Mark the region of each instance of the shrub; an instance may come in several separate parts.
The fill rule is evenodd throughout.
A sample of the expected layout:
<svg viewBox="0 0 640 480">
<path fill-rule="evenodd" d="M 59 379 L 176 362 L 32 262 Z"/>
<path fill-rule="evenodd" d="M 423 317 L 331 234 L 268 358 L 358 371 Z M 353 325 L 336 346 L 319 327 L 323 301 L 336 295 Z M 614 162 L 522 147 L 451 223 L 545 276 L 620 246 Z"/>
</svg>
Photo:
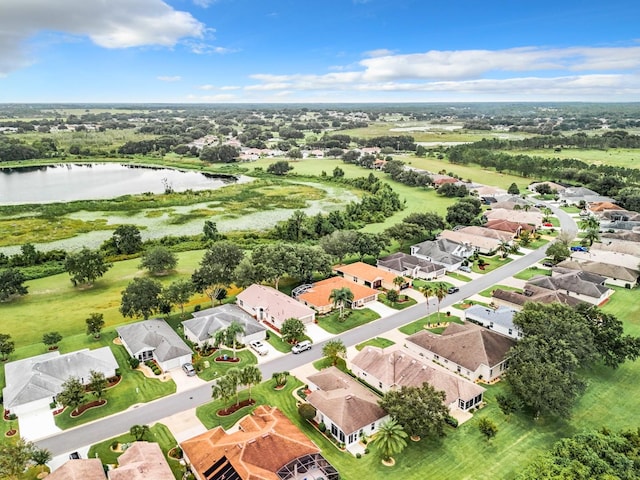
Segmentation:
<svg viewBox="0 0 640 480">
<path fill-rule="evenodd" d="M 110 446 L 112 450 L 114 450 L 118 447 L 119 443 L 117 440 L 115 440 L 111 442 Z"/>
<path fill-rule="evenodd" d="M 314 418 L 316 414 L 316 410 L 311 404 L 307 403 L 302 403 L 298 408 L 298 412 L 302 418 L 307 419 L 305 420 L 310 420 Z"/>
<path fill-rule="evenodd" d="M 356 453 L 356 458 L 359 459 L 361 458 L 361 454 L 359 453 L 360 452 Z"/>
<path fill-rule="evenodd" d="M 202 305 L 199 304 L 195 305 L 194 310 L 194 312 L 199 312 L 201 310 L 201 306 Z"/>
<path fill-rule="evenodd" d="M 322 421 L 318 426 L 318 428 L 322 433 L 326 432 L 326 426 Z"/>
<path fill-rule="evenodd" d="M 446 418 L 445 416 L 445 422 L 454 428 L 457 428 L 458 426 L 458 420 L 450 415 L 449 414 Z"/>
<path fill-rule="evenodd" d="M 132 369 L 136 369 L 139 366 L 140 362 L 137 358 L 131 357 L 129 359 L 129 363 Z"/>
<path fill-rule="evenodd" d="M 369 454 L 370 451 L 369 448 L 365 448 L 364 451 L 365 454 Z"/>
</svg>

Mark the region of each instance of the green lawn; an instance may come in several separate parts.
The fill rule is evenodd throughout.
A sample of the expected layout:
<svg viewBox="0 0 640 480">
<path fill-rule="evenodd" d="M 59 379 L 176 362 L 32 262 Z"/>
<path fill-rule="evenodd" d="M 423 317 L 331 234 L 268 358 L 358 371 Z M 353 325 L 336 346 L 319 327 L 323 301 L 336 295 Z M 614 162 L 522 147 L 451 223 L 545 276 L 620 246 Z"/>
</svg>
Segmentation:
<svg viewBox="0 0 640 480">
<path fill-rule="evenodd" d="M 509 257 L 505 258 L 502 258 L 501 255 L 496 255 L 489 257 L 481 255 L 480 257 L 485 261 L 484 269 L 479 269 L 478 262 L 474 262 L 471 270 L 475 273 L 485 274 L 497 269 L 511 262 L 513 260 Z"/>
<path fill-rule="evenodd" d="M 400 298 L 404 298 L 402 301 L 390 302 L 387 298 L 386 294 L 380 294 L 378 298 L 382 303 L 391 308 L 398 310 L 402 310 L 414 305 L 418 302 L 412 298 L 400 293 Z"/>
<path fill-rule="evenodd" d="M 488 288 L 483 291 L 479 292 L 479 296 L 480 295 L 484 297 L 491 298 L 492 296 L 492 292 L 497 289 L 500 289 L 508 291 L 513 291 L 520 292 L 523 290 L 522 289 L 510 286 L 502 285 L 495 285 L 493 286 Z"/>
<path fill-rule="evenodd" d="M 329 367 L 334 366 L 332 359 L 325 357 L 313 362 L 314 368 L 319 371 Z M 345 360 L 341 358 L 338 358 L 335 367 L 342 371 L 346 373 L 348 371 Z"/>
<path fill-rule="evenodd" d="M 141 372 L 132 370 L 128 364 L 128 355 L 124 347 L 112 344 L 111 340 L 115 337 L 115 333 L 103 334 L 104 341 L 109 341 L 109 345 L 117 360 L 122 374 L 122 379 L 118 385 L 106 391 L 104 397 L 108 401 L 105 406 L 89 409 L 77 418 L 71 418 L 69 408 L 55 417 L 55 423 L 59 428 L 65 429 L 77 426 L 125 410 L 135 404 L 148 402 L 176 392 L 176 386 L 173 380 L 164 382 L 158 379 L 146 378 Z M 93 400 L 93 396 L 87 395 L 87 400 Z"/>
<path fill-rule="evenodd" d="M 515 274 L 514 277 L 515 278 L 527 281 L 536 276 L 542 275 L 551 276 L 551 270 L 546 268 L 542 268 L 535 266 L 531 266 L 526 269 Z"/>
<path fill-rule="evenodd" d="M 272 331 L 267 332 L 269 336 L 267 342 L 271 345 L 277 350 L 282 353 L 289 353 L 291 350 L 291 345 L 283 341 L 281 337 L 276 334 Z"/>
<path fill-rule="evenodd" d="M 443 328 L 439 326 L 439 322 L 453 322 L 462 324 L 463 322 L 460 318 L 454 315 L 447 316 L 443 311 L 438 316 L 437 312 L 400 327 L 398 330 L 406 335 L 411 335 L 425 329 L 432 331 L 437 328 Z M 432 328 L 426 328 L 431 325 L 435 326 Z M 442 333 L 437 331 L 433 333 Z"/>
<path fill-rule="evenodd" d="M 638 149 L 631 149 L 613 148 L 605 150 L 595 149 L 581 149 L 565 148 L 560 152 L 556 152 L 552 150 L 533 149 L 527 150 L 509 151 L 508 153 L 512 155 L 523 154 L 533 156 L 538 156 L 548 158 L 573 159 L 577 159 L 589 164 L 604 165 L 611 165 L 629 168 L 637 168 L 640 157 L 640 153 Z"/>
<path fill-rule="evenodd" d="M 356 310 L 345 309 L 345 315 L 343 319 L 339 319 L 339 311 L 337 310 L 327 315 L 320 317 L 317 316 L 318 323 L 322 328 L 330 333 L 339 334 L 370 322 L 381 317 L 375 312 L 367 308 L 362 309 L 354 309 Z"/>
<path fill-rule="evenodd" d="M 560 208 L 564 211 L 571 214 L 572 213 L 580 213 L 582 210 L 576 206 L 570 205 L 572 206 L 561 206 Z"/>
<path fill-rule="evenodd" d="M 362 350 L 366 346 L 373 346 L 382 348 L 386 348 L 395 344 L 393 341 L 382 337 L 375 337 L 359 344 L 355 347 L 358 351 Z"/>
<path fill-rule="evenodd" d="M 429 284 L 432 285 L 443 284 L 447 289 L 455 285 L 453 285 L 453 284 L 443 280 L 444 281 L 426 281 L 421 279 L 417 279 L 413 281 L 414 289 L 418 290 L 422 289 L 425 285 Z"/>
<path fill-rule="evenodd" d="M 165 425 L 158 423 L 150 427 L 150 433 L 142 439 L 154 443 L 158 443 L 176 479 L 180 480 L 185 470 L 176 459 L 168 457 L 168 452 L 179 444 Z M 108 465 L 117 465 L 117 458 L 125 452 L 116 452 L 111 449 L 112 442 L 117 442 L 120 444 L 131 443 L 135 442 L 135 437 L 127 433 L 93 445 L 89 448 L 88 458 L 100 458 L 103 464 Z"/>
<path fill-rule="evenodd" d="M 447 272 L 447 276 L 457 280 L 465 282 L 469 282 L 472 280 L 471 278 L 459 273 L 455 272 Z"/>
<path fill-rule="evenodd" d="M 209 362 L 209 367 L 203 369 L 202 371 L 198 372 L 198 376 L 204 380 L 209 381 L 217 377 L 222 376 L 231 368 L 242 368 L 248 365 L 257 364 L 257 358 L 252 352 L 245 348 L 245 349 L 237 351 L 237 356 L 241 360 L 238 362 L 216 362 L 215 358 L 226 354 L 230 357 L 232 357 L 233 353 L 231 349 L 221 349 L 217 351 L 209 357 L 203 357 L 203 360 Z"/>
</svg>

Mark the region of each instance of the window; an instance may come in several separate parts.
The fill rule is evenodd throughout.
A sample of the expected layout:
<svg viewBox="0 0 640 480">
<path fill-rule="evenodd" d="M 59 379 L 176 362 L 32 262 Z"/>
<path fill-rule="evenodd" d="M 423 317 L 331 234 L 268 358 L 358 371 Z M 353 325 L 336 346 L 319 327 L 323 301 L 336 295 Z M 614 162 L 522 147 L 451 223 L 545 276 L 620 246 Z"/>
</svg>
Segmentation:
<svg viewBox="0 0 640 480">
<path fill-rule="evenodd" d="M 512 330 L 510 327 L 508 330 L 508 334 L 511 335 L 513 334 Z"/>
<path fill-rule="evenodd" d="M 382 382 L 379 382 L 379 388 L 382 389 L 383 387 Z"/>
<path fill-rule="evenodd" d="M 490 322 L 489 327 L 489 328 L 493 328 L 494 327 L 494 323 L 492 322 Z"/>
<path fill-rule="evenodd" d="M 457 366 L 457 372 L 460 373 L 461 373 L 461 367 L 459 366 Z"/>
<path fill-rule="evenodd" d="M 440 355 L 434 354 L 434 358 L 435 360 L 439 360 L 440 357 L 438 356 Z"/>
<path fill-rule="evenodd" d="M 143 362 L 148 360 L 152 360 L 153 358 L 153 351 L 149 350 L 147 350 L 138 355 L 138 359 Z"/>
<path fill-rule="evenodd" d="M 375 422 L 371 424 L 371 431 L 375 430 Z"/>
</svg>

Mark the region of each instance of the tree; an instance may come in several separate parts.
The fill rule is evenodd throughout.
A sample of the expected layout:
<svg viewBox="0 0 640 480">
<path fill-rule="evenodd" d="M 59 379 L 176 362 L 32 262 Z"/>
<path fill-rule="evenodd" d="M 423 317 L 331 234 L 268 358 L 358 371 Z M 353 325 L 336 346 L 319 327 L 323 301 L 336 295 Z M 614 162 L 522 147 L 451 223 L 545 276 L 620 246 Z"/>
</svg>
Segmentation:
<svg viewBox="0 0 640 480">
<path fill-rule="evenodd" d="M 52 459 L 52 455 L 50 451 L 46 449 L 34 448 L 31 455 L 31 459 L 36 465 L 40 467 L 40 472 L 42 473 L 44 469 L 44 465 Z"/>
<path fill-rule="evenodd" d="M 190 280 L 176 280 L 163 289 L 162 294 L 164 301 L 170 305 L 177 305 L 180 309 L 182 318 L 184 318 L 184 308 L 194 293 L 194 286 Z"/>
<path fill-rule="evenodd" d="M 88 287 L 92 286 L 95 280 L 103 276 L 112 266 L 112 264 L 106 263 L 101 252 L 91 250 L 86 247 L 75 253 L 68 253 L 65 263 L 65 268 L 71 277 L 71 280 L 74 286 L 81 285 Z"/>
<path fill-rule="evenodd" d="M 96 398 L 101 399 L 108 385 L 108 382 L 104 374 L 104 373 L 98 371 L 90 370 L 90 377 L 88 385 L 87 385 L 89 390 L 92 391 Z"/>
<path fill-rule="evenodd" d="M 260 369 L 255 365 L 249 365 L 240 370 L 239 377 L 240 384 L 247 385 L 248 389 L 248 397 L 250 402 L 252 400 L 251 393 L 251 389 L 253 385 L 258 385 L 262 380 L 262 373 Z"/>
<path fill-rule="evenodd" d="M 430 313 L 429 310 L 429 300 L 431 296 L 434 296 L 435 290 L 434 284 L 430 283 L 427 283 L 421 287 L 420 291 L 426 298 L 427 315 L 428 317 Z"/>
<path fill-rule="evenodd" d="M 445 284 L 441 282 L 439 282 L 434 285 L 434 289 L 433 294 L 437 300 L 437 306 L 438 322 L 440 322 L 440 304 L 442 300 L 446 297 L 447 293 L 447 288 Z"/>
<path fill-rule="evenodd" d="M 146 320 L 153 314 L 159 311 L 161 306 L 161 300 L 162 286 L 158 281 L 148 278 L 134 278 L 128 285 L 122 293 L 120 312 L 124 317 L 132 317 L 141 316 Z"/>
<path fill-rule="evenodd" d="M 62 336 L 59 332 L 55 331 L 54 332 L 50 332 L 43 334 L 42 340 L 45 345 L 49 347 L 50 351 L 58 348 L 58 343 L 62 340 Z"/>
<path fill-rule="evenodd" d="M 237 358 L 236 351 L 236 347 L 238 336 L 244 334 L 245 330 L 243 326 L 237 321 L 233 320 L 227 327 L 225 330 L 225 343 L 228 345 L 232 345 L 233 354 L 233 358 Z"/>
<path fill-rule="evenodd" d="M 552 259 L 554 263 L 558 263 L 563 261 L 569 257 L 571 253 L 568 247 L 562 242 L 556 241 L 549 246 L 546 250 L 545 254 Z"/>
<path fill-rule="evenodd" d="M 414 240 L 423 238 L 425 231 L 421 226 L 413 223 L 406 223 L 402 222 L 388 227 L 383 233 L 388 237 L 396 240 L 400 243 L 401 247 L 407 243 Z"/>
<path fill-rule="evenodd" d="M 502 258 L 506 258 L 511 250 L 511 246 L 509 242 L 502 240 L 501 240 L 499 244 L 498 249 L 502 254 Z"/>
<path fill-rule="evenodd" d="M 35 448 L 34 444 L 20 437 L 16 442 L 4 442 L 0 443 L 0 477 L 6 479 L 17 480 L 21 478 L 29 462 L 32 458 Z"/>
<path fill-rule="evenodd" d="M 520 194 L 520 190 L 516 183 L 514 181 L 509 187 L 507 191 L 508 194 L 513 195 L 518 195 Z"/>
<path fill-rule="evenodd" d="M 344 311 L 345 303 L 349 303 L 353 300 L 354 296 L 352 291 L 347 287 L 340 287 L 342 288 L 332 290 L 328 298 L 333 302 L 334 309 L 339 307 L 340 311 L 339 314 L 339 318 L 342 319 L 344 315 Z"/>
<path fill-rule="evenodd" d="M 258 246 L 254 249 L 251 255 L 251 262 L 253 269 L 251 277 L 259 282 L 266 281 L 272 282 L 277 291 L 280 279 L 285 275 L 294 271 L 299 261 L 296 248 L 293 245 L 281 243 L 273 243 Z M 238 272 L 236 269 L 236 276 Z"/>
<path fill-rule="evenodd" d="M 320 246 L 327 254 L 334 257 L 341 263 L 346 255 L 357 252 L 358 233 L 352 230 L 337 230 L 320 239 Z"/>
<path fill-rule="evenodd" d="M 285 175 L 294 168 L 288 163 L 290 162 L 283 160 L 281 160 L 271 164 L 267 167 L 267 172 L 276 175 Z M 290 159 L 295 157 L 292 157 L 289 155 Z"/>
<path fill-rule="evenodd" d="M 443 436 L 449 411 L 444 403 L 445 393 L 437 390 L 426 382 L 420 387 L 401 386 L 400 390 L 391 390 L 385 393 L 383 397 L 379 402 L 380 406 L 391 415 L 393 419 L 401 425 L 406 433 L 414 437 L 421 437 L 432 436 L 436 437 Z"/>
<path fill-rule="evenodd" d="M 549 195 L 553 193 L 551 186 L 547 183 L 543 183 L 538 185 L 535 187 L 536 192 L 540 194 L 541 195 Z"/>
<path fill-rule="evenodd" d="M 532 240 L 532 236 L 530 232 L 527 230 L 523 230 L 520 232 L 519 239 L 519 243 L 524 247 L 526 247 L 531 244 Z"/>
<path fill-rule="evenodd" d="M 375 438 L 371 441 L 377 448 L 380 455 L 384 461 L 390 461 L 393 455 L 398 454 L 406 448 L 407 444 L 406 439 L 408 435 L 399 423 L 392 419 L 381 424 Z"/>
<path fill-rule="evenodd" d="M 323 346 L 322 352 L 323 356 L 331 360 L 333 367 L 337 364 L 338 360 L 342 358 L 346 355 L 346 347 L 342 341 L 338 339 L 330 340 Z"/>
<path fill-rule="evenodd" d="M 210 242 L 214 242 L 220 239 L 220 234 L 217 227 L 216 223 L 210 220 L 206 220 L 204 223 L 203 232 L 204 237 L 206 241 Z"/>
<path fill-rule="evenodd" d="M 399 275 L 399 276 L 394 277 L 393 282 L 394 285 L 398 287 L 398 290 L 404 285 L 407 283 L 407 279 L 404 277 Z"/>
<path fill-rule="evenodd" d="M 522 402 L 519 398 L 514 395 L 508 394 L 497 394 L 496 397 L 496 401 L 500 409 L 504 415 L 508 418 L 514 413 L 520 410 L 523 406 Z"/>
<path fill-rule="evenodd" d="M 112 235 L 111 241 L 116 253 L 130 255 L 139 252 L 142 248 L 142 240 L 140 230 L 134 225 L 125 224 L 118 226 Z"/>
<path fill-rule="evenodd" d="M 26 278 L 22 272 L 16 268 L 9 268 L 0 271 L 0 302 L 5 302 L 17 296 L 27 295 L 29 288 L 23 285 L 26 280 Z"/>
<path fill-rule="evenodd" d="M 394 305 L 398 301 L 399 297 L 399 295 L 398 291 L 394 290 L 388 290 L 386 294 L 387 300 L 390 302 Z"/>
<path fill-rule="evenodd" d="M 15 344 L 12 340 L 10 334 L 4 334 L 0 333 L 0 353 L 2 361 L 7 361 L 8 357 L 15 349 Z"/>
<path fill-rule="evenodd" d="M 521 480 L 558 479 L 631 479 L 640 478 L 640 464 L 637 460 L 640 455 L 640 430 L 632 430 L 620 432 L 612 432 L 604 428 L 599 431 L 586 431 L 569 438 L 564 438 L 554 444 L 550 451 L 538 457 L 527 466 L 517 478 Z"/>
<path fill-rule="evenodd" d="M 61 385 L 62 391 L 57 396 L 57 401 L 66 407 L 71 407 L 72 413 L 76 411 L 78 407 L 84 403 L 85 397 L 85 388 L 78 377 L 70 377 Z"/>
<path fill-rule="evenodd" d="M 306 328 L 303 322 L 296 318 L 291 318 L 284 321 L 280 330 L 280 332 L 284 341 L 290 343 L 295 343 L 305 335 Z"/>
<path fill-rule="evenodd" d="M 316 409 L 311 404 L 307 403 L 301 403 L 298 408 L 298 412 L 300 416 L 304 419 L 308 421 L 310 421 L 314 419 L 317 413 Z"/>
<path fill-rule="evenodd" d="M 87 335 L 92 335 L 96 339 L 100 338 L 101 331 L 105 324 L 104 317 L 102 313 L 91 313 L 89 317 L 85 321 L 87 327 L 86 331 Z"/>
<path fill-rule="evenodd" d="M 200 268 L 195 271 L 192 276 L 192 282 L 196 290 L 203 292 L 209 296 L 213 307 L 215 305 L 215 301 L 221 289 L 224 289 L 232 283 L 234 276 L 234 271 L 242 259 L 243 253 L 241 249 L 236 245 L 227 241 L 220 241 L 212 244 L 208 251 L 205 253 L 200 264 Z"/>
<path fill-rule="evenodd" d="M 283 387 L 287 382 L 287 377 L 289 376 L 289 372 L 285 371 L 281 371 L 283 372 L 274 372 L 272 375 L 272 379 L 274 380 L 276 387 Z"/>
<path fill-rule="evenodd" d="M 498 431 L 497 425 L 491 420 L 487 417 L 481 417 L 478 422 L 478 428 L 480 432 L 484 435 L 487 441 L 488 441 L 495 437 Z"/>
<path fill-rule="evenodd" d="M 166 275 L 177 266 L 177 256 L 167 248 L 162 246 L 157 246 L 147 250 L 143 253 L 140 268 L 146 268 L 152 275 L 159 276 Z"/>
<path fill-rule="evenodd" d="M 139 425 L 141 424 L 135 424 L 137 425 L 133 425 L 130 429 L 130 433 L 136 440 L 137 441 L 142 441 L 146 435 L 150 432 L 149 426 L 145 424 Z"/>
</svg>

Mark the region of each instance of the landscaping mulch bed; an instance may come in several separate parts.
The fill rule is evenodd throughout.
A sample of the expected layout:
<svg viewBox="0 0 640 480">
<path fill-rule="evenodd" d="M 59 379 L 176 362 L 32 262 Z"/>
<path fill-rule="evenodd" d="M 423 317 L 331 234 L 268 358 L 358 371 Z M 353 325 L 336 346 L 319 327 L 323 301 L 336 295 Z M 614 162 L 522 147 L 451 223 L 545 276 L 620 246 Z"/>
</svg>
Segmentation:
<svg viewBox="0 0 640 480">
<path fill-rule="evenodd" d="M 106 404 L 108 400 L 102 399 L 100 400 L 96 400 L 85 404 L 79 407 L 75 410 L 71 412 L 70 416 L 73 418 L 76 418 L 83 414 L 86 411 L 92 408 L 100 407 Z"/>
<path fill-rule="evenodd" d="M 8 430 L 5 434 L 6 437 L 11 437 L 15 435 L 16 435 L 17 431 L 16 429 L 10 429 L 12 430 Z"/>
<path fill-rule="evenodd" d="M 217 412 L 217 416 L 227 416 L 232 414 L 244 407 L 252 405 L 256 403 L 253 399 L 250 400 L 248 399 L 243 401 L 236 405 L 235 404 L 225 409 L 222 409 Z"/>
<path fill-rule="evenodd" d="M 226 359 L 222 356 L 220 356 L 215 358 L 215 362 L 221 362 L 236 363 L 240 362 L 240 358 L 235 358 L 227 357 Z"/>
</svg>

